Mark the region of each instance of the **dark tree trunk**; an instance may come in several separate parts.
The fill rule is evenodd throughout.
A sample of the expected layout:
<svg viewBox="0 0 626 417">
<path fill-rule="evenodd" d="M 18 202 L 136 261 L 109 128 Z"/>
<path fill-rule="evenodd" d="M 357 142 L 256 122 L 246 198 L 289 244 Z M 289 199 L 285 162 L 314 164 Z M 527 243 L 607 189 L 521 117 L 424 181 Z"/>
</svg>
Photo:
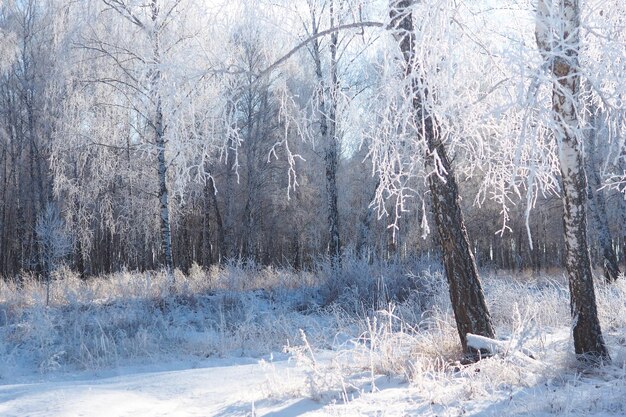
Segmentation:
<svg viewBox="0 0 626 417">
<path fill-rule="evenodd" d="M 466 333 L 471 333 L 491 338 L 495 335 L 483 293 L 474 258 L 469 242 L 460 205 L 458 189 L 455 176 L 444 145 L 440 139 L 436 122 L 424 108 L 420 97 L 428 95 L 428 91 L 422 88 L 417 80 L 413 78 L 411 84 L 415 117 L 420 121 L 417 125 L 425 126 L 422 131 L 427 147 L 426 163 L 428 172 L 438 169 L 438 174 L 430 174 L 428 181 L 433 201 L 433 209 L 443 255 L 443 262 L 448 283 L 450 296 L 460 339 L 465 352 L 475 355 L 467 345 Z M 414 64 L 415 39 L 411 8 L 413 0 L 392 0 L 390 13 L 394 35 L 399 43 L 405 60 L 407 77 L 412 77 L 411 70 Z M 439 159 L 440 169 L 434 166 L 434 155 Z"/>
<path fill-rule="evenodd" d="M 315 70 L 319 85 L 319 94 L 318 101 L 320 117 L 320 133 L 325 152 L 324 156 L 326 180 L 327 212 L 329 236 L 328 251 L 333 267 L 340 266 L 341 258 L 341 243 L 339 231 L 338 192 L 336 179 L 339 155 L 339 146 L 336 134 L 337 98 L 338 91 L 337 58 L 338 32 L 332 32 L 330 43 L 330 85 L 327 92 L 326 84 L 322 69 L 320 46 L 317 38 L 313 42 L 313 57 L 315 64 Z M 317 35 L 319 22 L 313 9 L 311 9 L 313 35 Z M 330 2 L 330 25 L 334 26 L 335 13 L 334 8 L 334 1 Z"/>
<path fill-rule="evenodd" d="M 240 169 L 235 164 L 238 150 L 238 146 L 233 138 L 229 138 L 226 153 L 226 175 L 224 221 L 224 245 L 222 249 L 222 256 L 227 259 L 234 259 L 237 255 L 237 241 L 235 220 L 237 203 L 236 200 L 235 186 L 237 179 L 235 178 L 238 174 L 236 170 Z"/>
<path fill-rule="evenodd" d="M 203 244 L 203 257 L 205 264 L 204 266 L 209 266 L 213 261 L 221 262 L 225 249 L 224 234 L 222 218 L 217 199 L 215 184 L 213 179 L 210 175 L 206 180 L 206 183 L 204 189 L 204 221 Z M 211 249 L 210 238 L 209 233 L 210 235 L 210 210 L 211 206 L 213 207 L 217 232 L 217 252 Z"/>
<path fill-rule="evenodd" d="M 203 206 L 203 217 L 202 240 L 202 253 L 200 258 L 204 267 L 207 267 L 211 265 L 213 261 L 213 252 L 211 242 L 211 228 L 210 215 L 211 207 L 210 198 L 211 188 L 209 185 L 209 180 L 208 180 L 204 187 Z"/>
<path fill-rule="evenodd" d="M 597 150 L 597 131 L 599 130 L 597 113 L 592 116 L 593 124 L 587 146 L 587 150 L 589 173 L 589 206 L 597 231 L 598 241 L 601 251 L 601 259 L 605 280 L 609 283 L 615 281 L 620 273 L 617 258 L 611 237 L 606 210 L 606 204 L 603 190 L 601 190 L 601 181 L 600 177 Z"/>
<path fill-rule="evenodd" d="M 368 247 L 371 245 L 370 240 L 371 240 L 370 236 L 372 231 L 372 223 L 375 217 L 375 208 L 368 205 L 366 212 L 362 215 L 356 243 L 356 253 L 358 257 L 362 259 L 366 257 L 367 252 L 372 248 Z M 374 188 L 371 192 L 371 198 L 367 201 L 374 201 L 376 190 L 381 182 L 377 182 Z"/>
<path fill-rule="evenodd" d="M 493 338 L 494 332 L 487 306 L 484 297 L 476 266 L 469 242 L 460 206 L 457 183 L 442 143 L 435 144 L 429 139 L 429 148 L 438 153 L 440 162 L 447 173 L 445 183 L 436 175 L 430 175 L 429 180 L 429 186 L 432 194 L 434 215 L 442 249 L 444 266 L 448 282 L 451 301 L 455 316 L 457 327 L 463 347 L 467 352 L 466 334 L 471 333 Z"/>
<path fill-rule="evenodd" d="M 214 208 L 217 228 L 218 248 L 218 262 L 222 263 L 221 262 L 224 256 L 225 250 L 225 237 L 222 218 L 217 199 L 217 197 L 214 190 L 212 196 L 213 206 Z M 213 188 L 215 191 L 215 186 L 213 183 Z"/>
</svg>

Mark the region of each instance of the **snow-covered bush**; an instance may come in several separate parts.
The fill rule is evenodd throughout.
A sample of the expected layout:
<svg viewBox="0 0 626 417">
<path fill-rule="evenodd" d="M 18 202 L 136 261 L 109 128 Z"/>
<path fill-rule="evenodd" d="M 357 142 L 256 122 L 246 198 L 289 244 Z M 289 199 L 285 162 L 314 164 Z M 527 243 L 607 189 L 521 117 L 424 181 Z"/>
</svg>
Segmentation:
<svg viewBox="0 0 626 417">
<path fill-rule="evenodd" d="M 49 304 L 46 305 L 45 284 L 30 276 L 24 276 L 20 282 L 0 281 L 0 361 L 6 370 L 39 370 L 43 372 L 65 369 L 94 369 L 129 363 L 160 360 L 183 355 L 199 356 L 256 355 L 278 350 L 289 343 L 295 343 L 299 337 L 299 329 L 305 329 L 317 339 L 333 336 L 326 332 L 330 328 L 323 328 L 319 317 L 301 313 L 309 292 L 295 283 L 304 275 L 287 270 L 238 267 L 232 265 L 220 270 L 214 269 L 204 273 L 197 271 L 188 276 L 176 271 L 175 289 L 171 292 L 166 271 L 138 273 L 122 272 L 103 277 L 83 280 L 67 269 L 59 269 L 56 274 L 65 274 L 52 281 Z"/>
<path fill-rule="evenodd" d="M 441 267 L 429 260 L 421 258 L 407 260 L 401 263 L 378 259 L 371 261 L 354 256 L 347 256 L 342 259 L 342 264 L 340 270 L 334 270 L 327 260 L 316 264 L 315 275 L 324 281 L 320 290 L 324 305 L 335 303 L 356 313 L 362 313 L 372 310 L 378 310 L 386 307 L 390 302 L 401 303 L 418 294 L 431 296 L 433 285 L 438 286 L 443 278 L 439 272 Z"/>
</svg>

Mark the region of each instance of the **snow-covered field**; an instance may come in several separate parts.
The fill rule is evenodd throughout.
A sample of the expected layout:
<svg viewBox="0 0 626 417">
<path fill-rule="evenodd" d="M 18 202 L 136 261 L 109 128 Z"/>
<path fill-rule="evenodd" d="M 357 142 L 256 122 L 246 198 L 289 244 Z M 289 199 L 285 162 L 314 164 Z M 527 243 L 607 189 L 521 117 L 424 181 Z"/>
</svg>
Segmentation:
<svg viewBox="0 0 626 417">
<path fill-rule="evenodd" d="M 163 274 L 119 274 L 85 283 L 68 275 L 54 283 L 51 306 L 44 306 L 43 288 L 29 280 L 20 287 L 3 282 L 0 303 L 0 416 L 386 416 L 493 416 L 514 415 L 543 416 L 555 415 L 626 416 L 626 283 L 624 279 L 610 286 L 598 283 L 598 302 L 602 325 L 613 361 L 597 369 L 580 369 L 572 353 L 567 287 L 562 278 L 486 276 L 484 280 L 485 290 L 503 352 L 470 365 L 460 365 L 456 331 L 449 310 L 446 290 L 439 273 L 406 274 L 400 284 L 389 278 L 398 268 L 386 265 L 337 278 L 350 284 L 344 288 L 330 281 L 319 284 L 323 269 L 310 274 L 232 266 L 205 274 L 198 270 L 186 277 L 178 274 L 173 295 Z M 399 293 L 396 284 L 414 289 L 393 301 Z M 534 359 L 524 354 L 532 350 Z"/>
<path fill-rule="evenodd" d="M 178 363 L 167 370 L 128 368 L 118 369 L 114 372 L 88 373 L 81 375 L 65 375 L 53 378 L 40 378 L 42 381 L 0 386 L 0 415 L 9 416 L 183 416 L 242 415 L 252 414 L 256 403 L 265 403 L 271 391 L 266 367 L 248 359 L 231 360 L 211 360 L 199 362 Z M 272 365 L 285 379 L 294 369 L 284 360 Z M 318 407 L 317 403 L 310 401 L 311 408 Z M 293 377 L 299 385 L 302 379 Z"/>
</svg>

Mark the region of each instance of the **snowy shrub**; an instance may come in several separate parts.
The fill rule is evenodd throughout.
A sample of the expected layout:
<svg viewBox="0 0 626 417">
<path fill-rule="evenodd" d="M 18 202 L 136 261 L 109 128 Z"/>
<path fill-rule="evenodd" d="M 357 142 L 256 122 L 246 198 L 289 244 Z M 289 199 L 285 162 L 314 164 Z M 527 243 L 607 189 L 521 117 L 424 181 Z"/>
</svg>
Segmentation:
<svg viewBox="0 0 626 417">
<path fill-rule="evenodd" d="M 379 259 L 369 262 L 365 259 L 352 256 L 347 256 L 342 259 L 342 267 L 338 270 L 333 270 L 329 261 L 316 263 L 315 275 L 324 280 L 321 289 L 321 294 L 325 305 L 336 303 L 354 312 L 360 312 L 385 308 L 390 302 L 401 303 L 418 293 L 427 293 L 432 284 L 431 279 L 442 279 L 440 275 L 430 272 L 440 270 L 439 267 L 423 259 L 417 259 L 399 263 Z"/>
<path fill-rule="evenodd" d="M 199 356 L 256 355 L 278 350 L 299 338 L 299 329 L 303 328 L 315 335 L 316 340 L 324 338 L 328 328 L 322 328 L 318 317 L 310 315 L 315 304 L 309 296 L 313 292 L 296 284 L 304 277 L 310 281 L 310 276 L 246 265 L 230 265 L 221 270 L 214 268 L 207 272 L 196 270 L 188 276 L 176 271 L 175 287 L 171 291 L 166 273 L 162 271 L 140 273 L 120 272 L 104 277 L 83 280 L 67 269 L 58 269 L 51 285 L 50 304 L 46 306 L 45 284 L 27 275 L 20 282 L 0 281 L 0 341 L 0 363 L 16 369 L 35 369 L 44 372 L 75 368 L 96 369 L 128 363 L 151 361 L 182 354 Z M 300 313 L 304 310 L 310 311 L 306 316 Z"/>
</svg>

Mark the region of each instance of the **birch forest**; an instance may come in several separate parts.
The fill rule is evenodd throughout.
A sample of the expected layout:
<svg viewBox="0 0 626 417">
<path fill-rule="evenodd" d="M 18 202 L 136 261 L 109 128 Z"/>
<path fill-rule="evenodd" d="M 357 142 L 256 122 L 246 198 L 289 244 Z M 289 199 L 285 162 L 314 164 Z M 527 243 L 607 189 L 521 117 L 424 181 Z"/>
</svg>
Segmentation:
<svg viewBox="0 0 626 417">
<path fill-rule="evenodd" d="M 621 357 L 606 341 L 611 328 L 596 301 L 621 282 L 626 265 L 626 3 L 617 0 L 1 0 L 0 15 L 0 276 L 18 294 L 30 285 L 42 285 L 46 307 L 71 287 L 126 274 L 143 278 L 163 274 L 170 295 L 180 293 L 185 277 L 202 276 L 208 289 L 212 270 L 282 271 L 298 278 L 275 288 L 317 288 L 303 305 L 320 296 L 320 305 L 346 305 L 347 294 L 360 295 L 361 310 L 384 293 L 384 307 L 410 300 L 415 291 L 425 293 L 421 270 L 439 271 L 461 364 L 471 363 L 496 352 L 501 313 L 481 281 L 484 276 L 561 277 L 574 353 L 581 363 L 599 367 Z M 239 289 L 271 290 L 244 274 Z M 378 265 L 377 271 L 366 289 L 360 277 Z"/>
<path fill-rule="evenodd" d="M 87 276 L 126 269 L 189 268 L 194 263 L 205 267 L 235 259 L 307 269 L 319 257 L 353 256 L 392 259 L 440 255 L 430 183 L 455 177 L 471 250 L 479 267 L 540 270 L 565 265 L 561 159 L 554 130 L 562 119 L 553 115 L 551 56 L 570 51 L 577 53 L 577 85 L 572 105 L 577 124 L 567 129 L 581 155 L 575 163 L 588 179 L 585 205 L 592 265 L 604 268 L 607 279 L 615 279 L 626 254 L 626 203 L 624 195 L 624 8 L 620 2 L 586 1 L 577 10 L 576 44 L 564 48 L 560 33 L 564 7 L 557 2 L 467 2 L 416 2 L 412 5 L 414 49 L 403 51 L 394 40 L 394 24 L 385 2 L 337 0 L 290 2 L 241 1 L 233 4 L 194 0 L 6 0 L 0 14 L 2 65 L 0 107 L 1 156 L 0 271 L 7 278 L 28 270 L 39 272 L 61 263 Z M 445 158 L 419 133 L 430 119 L 411 113 L 412 100 L 434 120 Z M 401 54 L 415 54 L 405 66 Z"/>
</svg>

